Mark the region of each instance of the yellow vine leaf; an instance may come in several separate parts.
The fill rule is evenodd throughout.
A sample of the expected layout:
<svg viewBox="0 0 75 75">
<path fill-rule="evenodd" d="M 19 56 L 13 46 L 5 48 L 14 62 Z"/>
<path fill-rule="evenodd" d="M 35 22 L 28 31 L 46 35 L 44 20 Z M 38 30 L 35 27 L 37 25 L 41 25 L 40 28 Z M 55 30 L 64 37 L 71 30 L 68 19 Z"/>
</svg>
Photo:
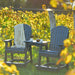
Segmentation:
<svg viewBox="0 0 75 75">
<path fill-rule="evenodd" d="M 73 56 L 75 57 L 75 52 L 73 52 Z"/>
<path fill-rule="evenodd" d="M 70 0 L 71 4 L 73 1 L 74 0 Z"/>
<path fill-rule="evenodd" d="M 69 39 L 65 39 L 67 40 L 64 40 L 64 46 L 67 47 L 71 45 L 71 41 Z"/>
<path fill-rule="evenodd" d="M 75 42 L 75 30 L 71 30 L 69 34 L 69 38 L 74 44 Z"/>
<path fill-rule="evenodd" d="M 75 60 L 73 64 L 75 67 Z"/>
<path fill-rule="evenodd" d="M 17 75 L 19 75 L 19 71 L 17 69 L 16 71 Z"/>
<path fill-rule="evenodd" d="M 12 70 L 16 72 L 17 70 L 16 66 L 14 65 L 12 65 L 10 66 Z"/>
<path fill-rule="evenodd" d="M 63 6 L 65 10 L 67 10 L 67 6 L 64 2 L 63 5 L 61 6 Z"/>
<path fill-rule="evenodd" d="M 75 69 L 73 69 L 69 71 L 65 74 L 68 75 L 75 75 Z"/>
<path fill-rule="evenodd" d="M 58 0 L 61 2 L 63 2 L 63 0 Z"/>
<path fill-rule="evenodd" d="M 0 73 L 0 75 L 5 75 L 2 73 Z"/>
<path fill-rule="evenodd" d="M 72 9 L 72 5 L 68 5 L 68 9 Z"/>
<path fill-rule="evenodd" d="M 71 59 L 72 59 L 72 55 L 70 54 L 65 58 L 65 62 L 66 64 L 70 63 Z"/>
<path fill-rule="evenodd" d="M 63 58 L 61 58 L 57 61 L 56 65 L 58 65 L 62 60 L 63 62 Z"/>
<path fill-rule="evenodd" d="M 9 73 L 6 73 L 6 75 L 9 75 Z"/>
<path fill-rule="evenodd" d="M 73 10 L 75 10 L 75 6 L 74 5 Z"/>
<path fill-rule="evenodd" d="M 6 71 L 11 73 L 13 74 L 17 73 L 15 74 L 19 75 L 19 71 L 17 69 L 15 65 L 8 66 L 8 65 L 3 62 L 0 62 L 1 65 L 2 63 L 2 65 L 5 70 Z M 8 75 L 8 74 L 9 73 L 5 74 Z"/>
<path fill-rule="evenodd" d="M 9 67 L 8 66 L 5 70 L 8 72 L 13 73 L 13 69 Z"/>
<path fill-rule="evenodd" d="M 65 48 L 61 51 L 60 56 L 67 55 L 68 54 L 68 50 L 69 49 Z"/>
<path fill-rule="evenodd" d="M 0 28 L 0 32 L 2 29 L 3 28 Z"/>
<path fill-rule="evenodd" d="M 51 6 L 55 8 L 56 8 L 58 4 L 56 0 L 51 0 L 50 3 Z"/>
<path fill-rule="evenodd" d="M 10 8 L 6 7 L 1 10 L 8 10 Z"/>
<path fill-rule="evenodd" d="M 42 9 L 46 9 L 46 5 L 44 3 L 42 6 Z"/>
</svg>

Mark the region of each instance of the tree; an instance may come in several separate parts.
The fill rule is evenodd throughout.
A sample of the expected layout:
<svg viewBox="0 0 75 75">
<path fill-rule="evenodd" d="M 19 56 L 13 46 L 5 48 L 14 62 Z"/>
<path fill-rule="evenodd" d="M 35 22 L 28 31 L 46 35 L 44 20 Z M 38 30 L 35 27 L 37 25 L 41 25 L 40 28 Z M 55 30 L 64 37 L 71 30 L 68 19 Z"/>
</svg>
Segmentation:
<svg viewBox="0 0 75 75">
<path fill-rule="evenodd" d="M 59 7 L 58 6 L 62 7 L 66 10 L 67 9 L 72 9 L 72 4 L 74 0 L 50 0 L 50 5 L 55 8 Z M 69 2 L 69 4 L 65 3 L 68 2 Z"/>
</svg>

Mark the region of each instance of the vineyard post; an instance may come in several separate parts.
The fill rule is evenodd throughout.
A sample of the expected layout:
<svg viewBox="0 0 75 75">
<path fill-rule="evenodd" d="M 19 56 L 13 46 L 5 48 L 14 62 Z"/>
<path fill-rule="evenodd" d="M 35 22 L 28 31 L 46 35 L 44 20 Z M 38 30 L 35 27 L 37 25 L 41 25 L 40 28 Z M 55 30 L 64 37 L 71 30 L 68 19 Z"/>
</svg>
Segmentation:
<svg viewBox="0 0 75 75">
<path fill-rule="evenodd" d="M 55 27 L 56 27 L 56 23 L 54 14 L 52 10 L 48 10 L 50 22 L 50 30 Z"/>
<path fill-rule="evenodd" d="M 74 23 L 74 30 L 75 28 L 75 10 L 73 11 Z"/>
</svg>

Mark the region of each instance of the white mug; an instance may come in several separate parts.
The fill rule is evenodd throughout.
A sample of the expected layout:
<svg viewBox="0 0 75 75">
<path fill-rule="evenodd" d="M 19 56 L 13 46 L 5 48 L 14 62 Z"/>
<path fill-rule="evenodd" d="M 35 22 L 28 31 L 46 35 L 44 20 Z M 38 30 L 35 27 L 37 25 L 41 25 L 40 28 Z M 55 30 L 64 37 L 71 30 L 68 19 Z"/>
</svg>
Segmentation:
<svg viewBox="0 0 75 75">
<path fill-rule="evenodd" d="M 30 38 L 30 41 L 33 41 L 33 38 Z"/>
<path fill-rule="evenodd" d="M 40 39 L 40 42 L 43 42 L 43 39 Z"/>
</svg>

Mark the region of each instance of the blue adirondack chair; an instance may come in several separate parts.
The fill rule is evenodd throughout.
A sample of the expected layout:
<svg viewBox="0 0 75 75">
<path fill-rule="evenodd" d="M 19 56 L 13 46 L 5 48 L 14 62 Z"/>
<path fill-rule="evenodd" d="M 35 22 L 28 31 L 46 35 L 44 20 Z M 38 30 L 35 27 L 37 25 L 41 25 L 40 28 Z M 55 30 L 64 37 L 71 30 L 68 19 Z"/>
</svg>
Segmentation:
<svg viewBox="0 0 75 75">
<path fill-rule="evenodd" d="M 26 64 L 31 61 L 32 61 L 32 55 L 31 48 L 29 51 L 27 46 L 26 48 L 26 43 L 23 41 L 28 40 L 29 40 L 31 36 L 32 33 L 31 28 L 29 25 L 25 24 L 19 24 L 15 26 L 14 27 L 14 44 L 12 47 L 12 39 L 4 40 L 5 44 L 5 63 L 10 64 Z M 20 54 L 24 54 L 24 56 L 25 54 L 24 59 L 19 58 L 21 59 L 15 59 L 14 55 L 15 53 Z M 11 60 L 9 61 L 8 62 L 7 55 L 9 52 L 11 55 Z M 30 60 L 27 60 L 27 51 L 31 52 L 30 53 Z M 8 43 L 10 43 L 10 47 L 8 47 Z M 15 61 L 16 61 L 16 62 L 15 63 Z M 20 63 L 20 61 L 21 61 L 21 62 Z"/>
<path fill-rule="evenodd" d="M 43 50 L 40 48 L 40 50 L 39 50 L 39 62 L 38 62 L 38 65 L 35 66 L 40 69 L 46 69 L 46 70 L 56 70 L 56 69 L 59 69 L 68 66 L 68 65 L 62 65 L 63 64 L 56 66 L 56 63 L 53 63 L 53 60 L 52 63 L 51 62 L 49 62 L 49 57 L 60 58 L 60 52 L 61 52 L 61 50 L 65 48 L 63 44 L 63 41 L 68 38 L 69 35 L 69 31 L 68 28 L 64 27 L 64 26 L 57 26 L 57 27 L 55 27 L 51 30 L 51 41 L 50 41 L 50 48 L 48 50 Z M 41 56 L 47 57 L 47 64 L 41 65 Z M 51 66 L 54 66 L 54 67 L 51 67 Z M 40 46 L 41 47 L 41 46 Z M 55 66 L 56 66 L 56 67 Z"/>
</svg>

